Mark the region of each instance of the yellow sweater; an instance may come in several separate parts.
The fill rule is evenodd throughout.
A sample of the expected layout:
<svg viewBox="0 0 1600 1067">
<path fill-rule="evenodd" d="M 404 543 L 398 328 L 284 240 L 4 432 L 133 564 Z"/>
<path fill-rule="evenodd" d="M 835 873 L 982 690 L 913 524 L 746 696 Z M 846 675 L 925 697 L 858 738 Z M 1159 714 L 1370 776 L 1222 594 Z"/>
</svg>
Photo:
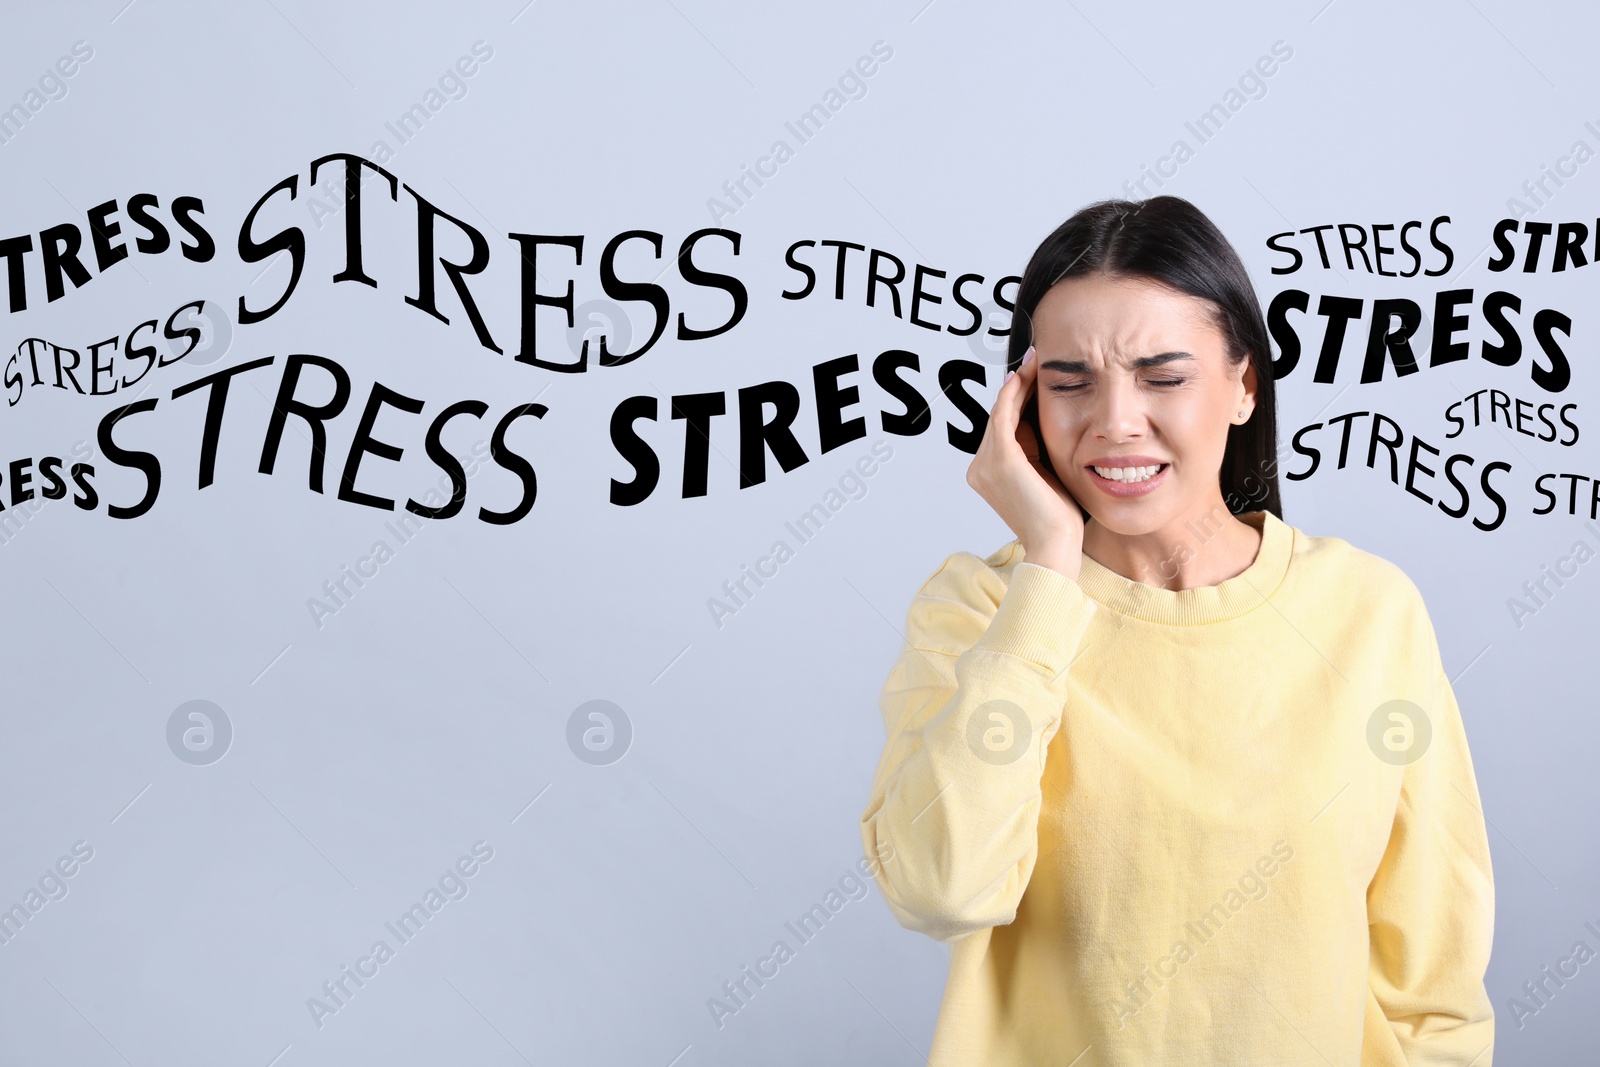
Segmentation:
<svg viewBox="0 0 1600 1067">
<path fill-rule="evenodd" d="M 1494 1015 L 1484 984 L 1493 928 L 1493 879 L 1479 796 L 1460 714 L 1420 591 L 1397 566 L 1335 537 L 1311 537 L 1264 511 L 1239 516 L 1262 530 L 1264 542 L 1249 569 L 1218 585 L 1175 592 L 1129 580 L 1085 556 L 1078 580 L 1024 561 L 1017 541 L 988 556 L 952 554 L 912 601 L 902 651 L 879 698 L 888 739 L 859 825 L 867 855 L 887 857 L 874 874 L 898 922 L 951 945 L 950 968 L 928 1067 L 1245 1067 L 1397 1067 L 1420 1064 L 1491 1067 Z"/>
</svg>

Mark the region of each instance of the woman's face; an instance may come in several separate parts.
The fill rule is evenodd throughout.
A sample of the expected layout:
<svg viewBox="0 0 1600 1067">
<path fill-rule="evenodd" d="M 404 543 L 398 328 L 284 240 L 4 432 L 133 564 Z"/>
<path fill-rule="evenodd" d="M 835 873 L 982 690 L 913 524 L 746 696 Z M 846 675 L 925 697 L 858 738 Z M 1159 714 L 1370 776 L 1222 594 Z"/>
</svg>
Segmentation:
<svg viewBox="0 0 1600 1067">
<path fill-rule="evenodd" d="M 1251 414 L 1256 378 L 1249 359 L 1234 367 L 1227 363 L 1225 338 L 1215 323 L 1213 305 L 1147 278 L 1107 276 L 1096 272 L 1059 282 L 1040 300 L 1033 317 L 1039 418 L 1044 445 L 1064 487 L 1106 528 L 1122 534 L 1148 533 L 1185 520 L 1222 502 L 1219 476 L 1228 430 L 1241 411 Z"/>
</svg>

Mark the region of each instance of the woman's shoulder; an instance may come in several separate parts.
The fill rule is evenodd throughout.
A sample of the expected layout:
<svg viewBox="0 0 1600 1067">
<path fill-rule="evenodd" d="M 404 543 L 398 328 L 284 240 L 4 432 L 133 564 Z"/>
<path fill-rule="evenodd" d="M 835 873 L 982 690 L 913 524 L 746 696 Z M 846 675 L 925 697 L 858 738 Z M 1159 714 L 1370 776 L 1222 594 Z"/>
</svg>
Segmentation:
<svg viewBox="0 0 1600 1067">
<path fill-rule="evenodd" d="M 1344 537 L 1329 534 L 1312 535 L 1292 526 L 1294 547 L 1290 570 L 1302 580 L 1357 594 L 1355 600 L 1368 606 L 1384 601 L 1416 607 L 1423 605 L 1420 590 L 1400 565 L 1380 554 L 1357 546 Z"/>
<path fill-rule="evenodd" d="M 981 632 L 996 613 L 1009 585 L 1011 575 L 1022 556 L 1019 540 L 1014 539 L 985 556 L 969 550 L 959 550 L 948 554 L 917 590 L 908 612 L 908 635 L 914 642 L 934 640 L 936 634 L 959 635 L 972 631 Z"/>
<path fill-rule="evenodd" d="M 958 550 L 947 555 L 918 591 L 918 596 L 958 600 L 978 606 L 989 605 L 992 610 L 997 608 L 1020 553 L 1020 541 L 1013 541 L 984 557 L 970 550 Z"/>
</svg>

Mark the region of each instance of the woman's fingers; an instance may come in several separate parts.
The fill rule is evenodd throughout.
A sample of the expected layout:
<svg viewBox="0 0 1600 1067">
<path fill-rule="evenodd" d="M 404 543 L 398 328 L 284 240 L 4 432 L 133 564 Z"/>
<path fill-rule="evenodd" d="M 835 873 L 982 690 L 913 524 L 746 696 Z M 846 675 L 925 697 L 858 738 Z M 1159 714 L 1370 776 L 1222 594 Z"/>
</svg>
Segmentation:
<svg viewBox="0 0 1600 1067">
<path fill-rule="evenodd" d="M 1036 375 L 1036 363 L 1030 357 L 1034 349 L 1030 347 L 1018 369 L 1009 372 L 997 397 L 991 419 L 1000 418 L 1002 426 L 1014 432 L 1020 420 L 1021 411 L 1026 402 L 1029 390 Z"/>
<path fill-rule="evenodd" d="M 1037 469 L 1038 442 L 1034 442 L 1031 448 L 1024 444 L 1021 434 L 1025 430 L 1031 435 L 1031 427 L 1021 417 L 1035 374 L 1034 362 L 1029 356 L 1032 352 L 1031 346 L 1018 369 L 1007 373 L 990 412 L 990 416 L 973 462 L 969 469 L 969 484 L 978 485 L 990 482 L 1005 482 L 1004 472 L 1011 466 L 1014 447 L 1023 452 L 1029 463 Z"/>
<path fill-rule="evenodd" d="M 1024 454 L 1031 461 L 1037 466 L 1041 449 L 1039 440 L 1033 426 L 1025 420 L 1019 420 L 1015 430 L 1014 435 Z"/>
</svg>

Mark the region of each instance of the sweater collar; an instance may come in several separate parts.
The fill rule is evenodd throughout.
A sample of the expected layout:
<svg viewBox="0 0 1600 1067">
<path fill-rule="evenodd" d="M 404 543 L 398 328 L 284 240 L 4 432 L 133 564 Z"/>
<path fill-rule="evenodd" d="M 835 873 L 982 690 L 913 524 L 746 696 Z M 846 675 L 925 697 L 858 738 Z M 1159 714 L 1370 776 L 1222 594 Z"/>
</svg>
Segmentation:
<svg viewBox="0 0 1600 1067">
<path fill-rule="evenodd" d="M 1183 626 L 1209 624 L 1236 618 L 1259 606 L 1275 592 L 1287 574 L 1295 540 L 1293 528 L 1266 510 L 1237 514 L 1239 520 L 1256 527 L 1263 535 L 1256 558 L 1243 572 L 1216 585 L 1174 591 L 1132 580 L 1107 568 L 1087 555 L 1083 556 L 1078 583 L 1088 596 L 1115 612 L 1158 624 Z"/>
</svg>

